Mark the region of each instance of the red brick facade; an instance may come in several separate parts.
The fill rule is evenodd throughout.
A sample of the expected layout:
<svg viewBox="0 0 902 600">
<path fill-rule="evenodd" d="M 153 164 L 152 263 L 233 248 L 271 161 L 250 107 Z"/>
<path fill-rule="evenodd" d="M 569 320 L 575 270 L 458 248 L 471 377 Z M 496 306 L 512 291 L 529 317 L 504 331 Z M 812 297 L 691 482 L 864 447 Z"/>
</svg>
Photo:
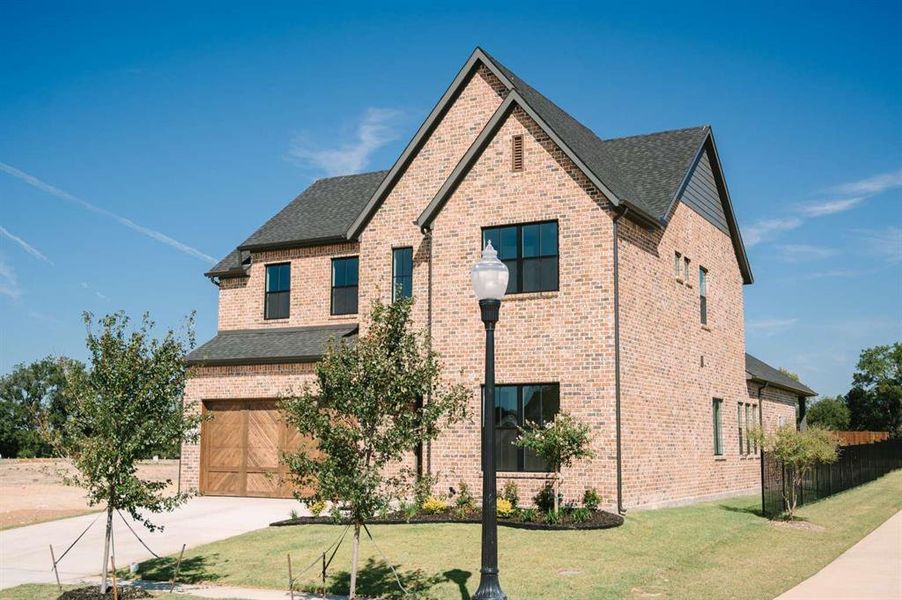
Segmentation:
<svg viewBox="0 0 902 600">
<path fill-rule="evenodd" d="M 473 74 L 363 230 L 359 242 L 252 254 L 248 276 L 221 281 L 219 323 L 220 330 L 357 322 L 366 332 L 365 313 L 375 297 L 390 301 L 393 247 L 413 247 L 413 287 L 416 327 L 428 329 L 450 380 L 464 382 L 473 393 L 469 421 L 447 429 L 426 451 L 426 468 L 440 477 L 442 488 L 464 481 L 480 490 L 480 388 L 483 370 L 484 331 L 468 274 L 481 249 L 483 227 L 556 219 L 559 230 L 559 290 L 506 296 L 496 332 L 497 384 L 559 383 L 561 408 L 591 426 L 595 459 L 579 463 L 563 475 L 566 500 L 577 500 L 587 487 L 596 487 L 608 506 L 616 505 L 616 477 L 613 204 L 526 113 L 518 107 L 509 114 L 448 199 L 427 232 L 414 223 L 503 101 L 505 86 L 484 66 Z M 623 502 L 627 508 L 659 505 L 746 491 L 758 485 L 758 456 L 738 452 L 737 403 L 759 405 L 758 386 L 745 381 L 742 278 L 731 238 L 681 201 L 676 203 L 666 229 L 650 228 L 627 217 L 619 220 Z M 310 364 L 255 367 L 201 367 L 186 389 L 185 403 L 195 408 L 207 399 L 276 397 L 312 378 Z M 359 315 L 333 317 L 329 315 L 330 258 L 360 255 Z M 292 264 L 291 315 L 286 321 L 263 320 L 264 264 L 287 261 Z M 773 425 L 781 414 L 791 423 L 795 397 L 769 387 L 762 392 L 764 424 Z M 521 498 L 528 500 L 548 476 L 541 473 L 499 473 L 499 487 L 508 479 L 518 480 Z M 182 485 L 197 486 L 199 458 L 197 446 L 183 449 Z M 723 456 L 713 455 L 712 398 L 722 398 Z M 698 266 L 708 268 L 708 326 L 699 322 Z M 511 137 L 523 135 L 524 169 L 511 169 Z M 690 280 L 681 282 L 674 275 L 674 252 L 690 258 Z"/>
</svg>

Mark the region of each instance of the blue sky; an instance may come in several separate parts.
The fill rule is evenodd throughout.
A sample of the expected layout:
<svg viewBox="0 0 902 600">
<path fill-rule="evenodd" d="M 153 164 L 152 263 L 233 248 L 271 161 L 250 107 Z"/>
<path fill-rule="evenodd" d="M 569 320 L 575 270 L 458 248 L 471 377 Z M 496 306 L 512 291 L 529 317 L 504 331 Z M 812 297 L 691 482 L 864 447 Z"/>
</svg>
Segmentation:
<svg viewBox="0 0 902 600">
<path fill-rule="evenodd" d="M 0 370 L 52 353 L 84 358 L 81 311 L 151 313 L 161 326 L 175 326 L 194 309 L 201 342 L 216 331 L 216 289 L 200 274 L 319 176 L 389 167 L 475 45 L 481 46 L 605 138 L 711 123 L 757 280 L 745 289 L 747 349 L 771 364 L 796 369 L 813 388 L 828 395 L 846 391 L 860 349 L 902 339 L 902 50 L 899 3 L 779 4 L 732 9 L 723 5 L 596 3 L 517 3 L 514 10 L 457 4 L 264 3 L 251 9 L 231 3 L 156 3 L 122 9 L 120 3 L 4 3 L 0 9 L 0 328 Z"/>
</svg>

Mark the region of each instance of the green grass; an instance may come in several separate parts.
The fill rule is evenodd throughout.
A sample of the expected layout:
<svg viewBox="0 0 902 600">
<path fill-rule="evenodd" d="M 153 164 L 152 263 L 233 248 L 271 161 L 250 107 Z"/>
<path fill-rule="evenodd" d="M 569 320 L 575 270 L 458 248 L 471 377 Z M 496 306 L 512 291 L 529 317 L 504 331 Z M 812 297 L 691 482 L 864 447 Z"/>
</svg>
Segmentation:
<svg viewBox="0 0 902 600">
<path fill-rule="evenodd" d="M 0 600 L 49 600 L 57 598 L 59 594 L 56 584 L 27 584 L 0 591 Z M 154 600 L 177 600 L 201 600 L 198 597 L 185 595 L 173 595 L 167 594 L 154 595 Z M 79 587 L 83 587 L 83 585 L 63 585 L 64 592 Z"/>
<path fill-rule="evenodd" d="M 798 514 L 809 526 L 803 529 L 774 524 L 758 515 L 760 497 L 746 497 L 679 508 L 630 513 L 622 527 L 610 530 L 541 532 L 499 528 L 500 571 L 503 588 L 511 599 L 611 598 L 655 596 L 665 598 L 772 598 L 813 574 L 900 509 L 902 505 L 902 471 L 893 472 L 879 480 L 798 510 Z M 287 553 L 291 553 L 295 576 L 340 534 L 342 527 L 321 525 L 264 529 L 186 551 L 179 580 L 251 587 L 285 588 L 287 578 Z M 419 590 L 421 597 L 466 600 L 479 583 L 480 530 L 478 525 L 422 524 L 370 527 L 376 541 L 395 565 L 407 587 Z M 364 536 L 359 591 L 367 595 L 390 596 L 395 588 L 391 573 L 375 547 Z M 350 549 L 350 534 L 330 565 L 328 583 L 331 592 L 341 593 L 347 590 Z M 142 564 L 141 573 L 144 578 L 169 579 L 172 558 Z M 299 579 L 307 590 L 315 590 L 320 572 L 318 564 Z"/>
</svg>

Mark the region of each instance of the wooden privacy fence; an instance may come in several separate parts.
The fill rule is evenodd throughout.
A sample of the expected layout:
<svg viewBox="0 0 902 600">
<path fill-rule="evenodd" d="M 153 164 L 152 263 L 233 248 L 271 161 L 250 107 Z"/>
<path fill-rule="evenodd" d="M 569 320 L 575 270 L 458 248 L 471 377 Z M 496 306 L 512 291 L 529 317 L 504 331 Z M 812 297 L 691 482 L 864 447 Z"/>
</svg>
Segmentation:
<svg viewBox="0 0 902 600">
<path fill-rule="evenodd" d="M 902 439 L 887 439 L 883 441 L 866 444 L 840 447 L 838 460 L 830 464 L 819 464 L 804 477 L 801 485 L 797 492 L 797 507 L 873 480 L 897 468 L 902 468 Z M 786 506 L 784 498 L 792 481 L 791 467 L 785 465 L 768 453 L 762 452 L 761 472 L 762 482 L 762 511 L 765 516 L 773 517 L 785 512 Z"/>
<path fill-rule="evenodd" d="M 839 438 L 841 446 L 848 446 L 875 443 L 889 439 L 889 432 L 883 431 L 835 431 L 834 434 Z"/>
</svg>

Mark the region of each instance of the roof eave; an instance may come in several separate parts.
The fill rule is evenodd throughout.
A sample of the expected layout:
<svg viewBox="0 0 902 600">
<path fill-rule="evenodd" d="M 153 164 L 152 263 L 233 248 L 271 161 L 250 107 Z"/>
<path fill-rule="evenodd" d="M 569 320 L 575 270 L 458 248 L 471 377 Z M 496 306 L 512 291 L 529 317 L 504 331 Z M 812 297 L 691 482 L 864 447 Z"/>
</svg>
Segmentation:
<svg viewBox="0 0 902 600">
<path fill-rule="evenodd" d="M 353 241 L 342 234 L 341 234 L 320 237 L 267 243 L 249 244 L 244 244 L 238 247 L 239 250 L 255 252 L 293 248 L 317 246 L 348 242 Z"/>
<path fill-rule="evenodd" d="M 279 364 L 309 363 L 319 361 L 323 355 L 300 355 L 298 356 L 272 357 L 244 357 L 212 359 L 194 358 L 196 359 L 187 358 L 185 363 L 191 366 L 231 366 L 254 365 Z"/>
<path fill-rule="evenodd" d="M 778 388 L 798 395 L 804 397 L 813 397 L 818 395 L 817 392 L 806 387 L 805 389 L 792 387 L 771 381 L 771 380 L 754 375 L 747 372 L 747 381 L 752 381 L 760 383 L 764 383 L 769 386 Z"/>
</svg>

